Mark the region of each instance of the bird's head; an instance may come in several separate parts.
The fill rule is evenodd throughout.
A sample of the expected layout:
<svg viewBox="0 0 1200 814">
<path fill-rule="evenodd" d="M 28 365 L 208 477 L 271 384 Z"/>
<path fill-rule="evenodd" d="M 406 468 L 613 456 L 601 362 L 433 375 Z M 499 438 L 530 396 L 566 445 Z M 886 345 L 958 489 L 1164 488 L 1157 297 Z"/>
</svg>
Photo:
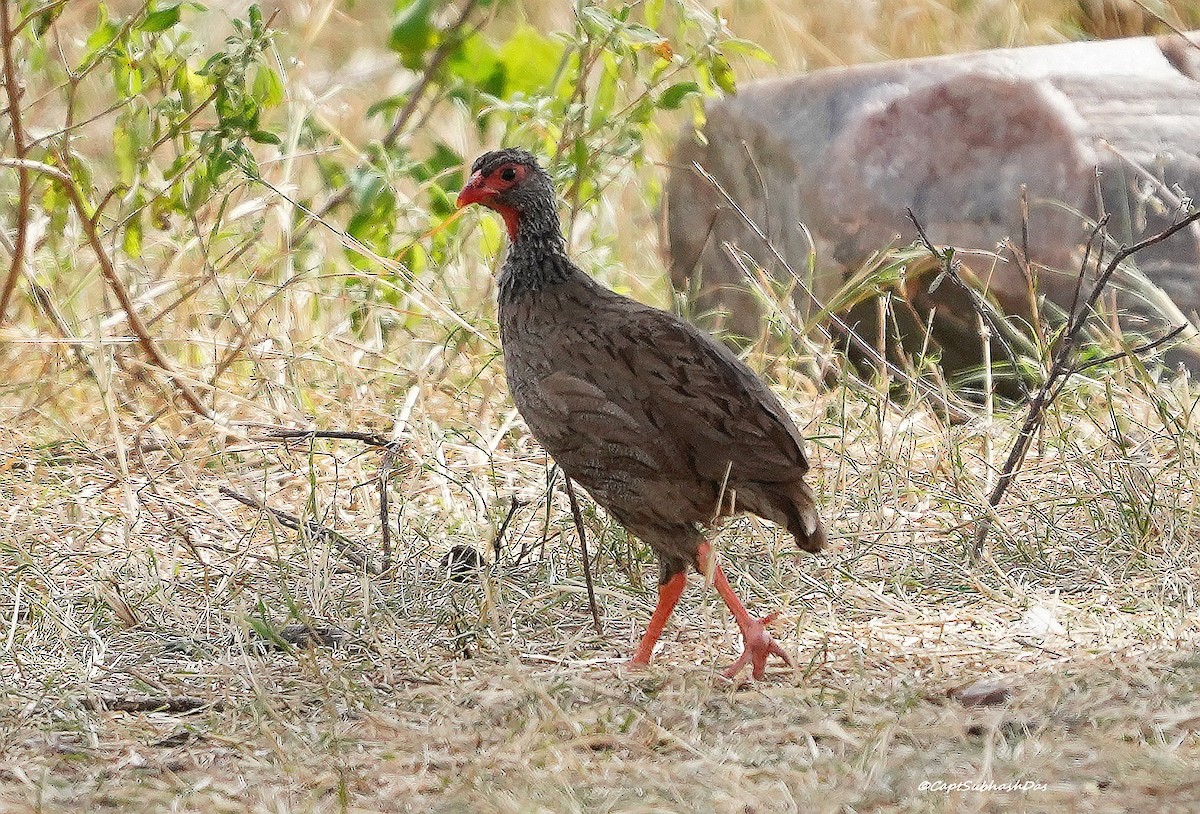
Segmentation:
<svg viewBox="0 0 1200 814">
<path fill-rule="evenodd" d="M 558 223 L 554 208 L 554 194 L 550 179 L 531 153 L 522 149 L 511 148 L 484 153 L 472 165 L 470 177 L 458 196 L 456 204 L 458 208 L 477 203 L 497 211 L 503 216 L 511 239 L 516 240 L 519 226 L 532 219 L 537 221 L 536 225 L 558 232 Z"/>
</svg>

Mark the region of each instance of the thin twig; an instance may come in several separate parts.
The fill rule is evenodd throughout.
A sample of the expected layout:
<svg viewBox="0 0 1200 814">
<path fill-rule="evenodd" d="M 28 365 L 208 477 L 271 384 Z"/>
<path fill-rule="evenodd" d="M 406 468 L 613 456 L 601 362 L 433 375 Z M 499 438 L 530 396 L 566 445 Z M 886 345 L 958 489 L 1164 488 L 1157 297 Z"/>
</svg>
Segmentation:
<svg viewBox="0 0 1200 814">
<path fill-rule="evenodd" d="M 1162 337 L 1132 349 L 1111 354 L 1101 358 L 1078 364 L 1072 368 L 1071 375 L 1076 374 L 1098 366 L 1132 356 L 1141 356 L 1169 343 L 1193 326 L 1189 324 L 1184 324 L 1176 327 Z"/>
<path fill-rule="evenodd" d="M 385 449 L 378 476 L 380 525 L 382 557 L 381 570 L 385 572 L 389 572 L 394 564 L 390 530 L 389 482 L 393 469 L 394 448 Z"/>
<path fill-rule="evenodd" d="M 70 0 L 53 0 L 32 10 L 13 28 L 14 34 L 20 33 L 26 26 L 39 17 L 52 11 L 57 8 L 65 5 Z"/>
<path fill-rule="evenodd" d="M 379 491 L 379 507 L 381 546 L 381 565 L 378 571 L 385 573 L 391 570 L 394 564 L 391 534 L 388 484 L 393 470 L 394 459 L 401 446 L 399 442 L 390 440 L 377 434 L 355 431 L 345 431 L 333 430 L 329 431 L 309 430 L 280 427 L 265 428 L 265 435 L 259 437 L 254 440 L 301 440 L 328 439 L 357 441 L 383 450 L 384 454 L 376 480 Z"/>
<path fill-rule="evenodd" d="M 33 300 L 46 318 L 52 323 L 63 339 L 70 340 L 72 335 L 69 325 L 55 303 L 50 291 L 39 283 L 34 275 L 27 270 L 27 280 Z M 82 342 L 68 341 L 67 346 L 76 363 L 83 369 L 83 375 L 100 387 L 100 379 L 93 364 L 84 349 Z M 116 389 L 113 394 L 122 408 L 142 420 L 143 415 L 140 409 L 122 389 Z"/>
<path fill-rule="evenodd" d="M 1015 379 L 1024 396 L 1029 397 L 1029 391 L 1021 374 L 1019 359 L 1000 326 L 994 320 L 989 307 L 983 296 L 960 275 L 958 269 L 959 264 L 954 258 L 954 250 L 951 246 L 940 250 L 936 248 L 911 208 L 906 206 L 907 217 L 916 229 L 919 237 L 926 250 L 942 264 L 942 273 L 964 292 L 976 314 L 986 325 L 991 337 L 996 339 L 1004 350 L 1013 368 Z"/>
<path fill-rule="evenodd" d="M 1026 267 L 1032 262 L 1030 258 L 1029 227 L 1029 210 L 1028 185 L 1024 183 L 1020 184 L 1019 200 L 1019 204 L 1021 223 L 1021 250 L 1023 263 Z"/>
<path fill-rule="evenodd" d="M 13 54 L 16 32 L 11 26 L 9 0 L 0 0 L 0 50 L 2 54 L 4 81 L 8 104 L 8 112 L 14 152 L 17 159 L 22 162 L 26 159 L 27 147 L 22 119 L 20 83 Z M 15 212 L 15 233 L 11 266 L 0 291 L 0 324 L 2 324 L 12 295 L 18 279 L 22 274 L 26 259 L 30 203 L 32 195 L 32 181 L 29 168 L 18 165 L 18 194 Z"/>
<path fill-rule="evenodd" d="M 1196 42 L 1189 37 L 1187 32 L 1167 19 L 1158 11 L 1152 8 L 1143 0 L 1133 0 L 1134 3 L 1143 11 L 1154 18 L 1158 22 L 1172 31 L 1178 38 L 1183 40 L 1184 44 L 1192 48 L 1200 50 L 1200 43 Z"/>
<path fill-rule="evenodd" d="M 1111 215 L 1105 211 L 1094 225 L 1085 244 L 1084 255 L 1076 279 L 1071 302 L 1066 312 L 1068 319 L 1067 332 L 1072 328 L 1071 322 L 1080 311 L 1078 307 L 1083 288 L 1083 284 L 1089 264 L 1096 268 L 1100 267 L 1105 241 L 1106 228 Z M 1097 254 L 1096 261 L 1091 261 L 1093 251 Z"/>
<path fill-rule="evenodd" d="M 1 161 L 4 165 L 14 165 L 20 169 L 36 169 L 56 181 L 65 193 L 83 228 L 89 244 L 98 262 L 104 280 L 117 299 L 141 347 L 156 367 L 164 371 L 185 402 L 198 414 L 210 420 L 216 420 L 216 416 L 201 401 L 189 384 L 175 369 L 173 364 L 161 351 L 138 313 L 135 305 L 103 243 L 94 214 L 90 212 L 77 183 L 70 175 L 57 168 L 23 159 Z M 63 166 L 69 166 L 70 162 L 63 157 Z"/>
<path fill-rule="evenodd" d="M 206 710 L 220 711 L 226 709 L 226 704 L 218 700 L 209 700 L 188 696 L 170 696 L 158 698 L 124 696 L 120 697 L 106 696 L 91 696 L 80 699 L 79 703 L 82 708 L 94 711 L 191 713 Z"/>
<path fill-rule="evenodd" d="M 565 486 L 577 531 L 580 544 L 586 588 L 595 630 L 598 635 L 603 635 L 603 630 L 594 590 L 593 582 L 584 526 L 582 516 L 573 487 L 572 479 L 564 474 Z"/>
<path fill-rule="evenodd" d="M 131 104 L 131 98 L 122 98 L 121 100 L 96 113 L 90 115 L 85 119 L 72 123 L 57 130 L 45 132 L 28 142 L 30 148 L 37 147 L 45 143 L 50 142 L 68 135 L 74 131 L 86 126 Z"/>
<path fill-rule="evenodd" d="M 546 483 L 542 534 L 537 549 L 544 555 L 545 548 L 548 541 L 555 481 L 559 470 L 557 464 L 551 463 L 546 469 Z M 519 565 L 523 563 L 526 557 L 532 553 L 533 547 L 528 541 L 523 541 L 513 561 L 513 565 Z"/>
<path fill-rule="evenodd" d="M 1021 243 L 1019 250 L 1008 237 L 1004 241 L 1017 263 L 1025 280 L 1030 309 L 1030 319 L 1037 342 L 1036 346 L 1040 355 L 1046 353 L 1046 343 L 1039 302 L 1037 293 L 1040 287 L 1040 277 L 1037 266 L 1031 256 L 1029 241 L 1029 208 L 1028 187 L 1023 182 L 1020 186 L 1019 208 L 1021 221 Z"/>
<path fill-rule="evenodd" d="M 733 198 L 720 182 L 698 162 L 692 162 L 692 168 L 718 193 L 769 251 L 774 259 L 792 278 L 800 290 L 843 334 L 854 348 L 934 403 L 939 404 L 949 418 L 956 421 L 966 421 L 972 418 L 971 414 L 948 400 L 947 396 L 925 381 L 911 376 L 905 371 L 877 352 L 870 342 L 862 338 L 853 327 L 820 300 L 775 244 Z"/>
<path fill-rule="evenodd" d="M 380 435 L 366 432 L 335 430 L 322 431 L 280 427 L 262 428 L 266 434 L 254 440 L 302 440 L 319 439 L 352 440 L 376 447 L 391 450 L 397 448 L 397 442 L 388 439 Z"/>
<path fill-rule="evenodd" d="M 1143 250 L 1164 240 L 1200 220 L 1200 210 L 1195 210 L 1171 226 L 1135 244 L 1124 246 L 1112 256 L 1081 306 L 1069 313 L 1067 325 L 1060 337 L 1051 367 L 1043 384 L 1029 400 L 1026 417 L 988 500 L 987 512 L 979 521 L 972 551 L 973 557 L 977 559 L 982 555 L 995 511 L 1015 478 L 1044 419 L 1045 412 L 1062 391 L 1072 375 L 1078 371 L 1073 358 L 1082 330 L 1111 277 L 1125 260 Z M 1089 247 L 1102 230 L 1107 218 L 1102 218 L 1089 242 Z M 1117 355 L 1110 361 L 1140 352 L 1135 349 Z M 1086 271 L 1087 254 L 1080 271 L 1080 280 Z M 1147 349 L 1156 348 L 1162 342 L 1152 342 Z M 1096 241 L 1103 248 L 1104 239 Z M 1177 333 L 1183 328 L 1177 328 L 1171 334 Z M 1169 334 L 1163 341 L 1173 337 Z"/>
<path fill-rule="evenodd" d="M 1196 209 L 1174 224 L 1151 236 L 1129 246 L 1124 246 L 1114 255 L 1097 281 L 1081 313 L 1091 312 L 1103 291 L 1105 285 L 1118 268 L 1126 259 L 1151 246 L 1159 243 L 1200 220 L 1200 209 Z"/>
<path fill-rule="evenodd" d="M 218 491 L 222 495 L 230 498 L 246 506 L 269 514 L 284 526 L 294 531 L 306 530 L 312 537 L 328 539 L 352 563 L 373 575 L 379 575 L 384 571 L 362 554 L 359 544 L 347 537 L 314 521 L 302 521 L 293 515 L 271 507 L 260 501 L 237 492 L 226 486 L 221 486 Z"/>
<path fill-rule="evenodd" d="M 503 538 L 507 529 L 520 506 L 525 504 L 514 495 L 511 499 L 510 507 L 504 519 L 498 529 L 493 544 L 494 562 L 499 563 L 501 558 Z"/>
<path fill-rule="evenodd" d="M 442 64 L 460 44 L 463 39 L 458 35 L 481 0 L 468 0 L 455 20 L 449 27 L 441 32 L 441 42 L 424 70 L 420 79 L 411 91 L 404 107 L 399 112 L 392 126 L 382 140 L 383 146 L 390 147 L 398 138 L 416 110 L 427 89 L 431 86 Z"/>
</svg>

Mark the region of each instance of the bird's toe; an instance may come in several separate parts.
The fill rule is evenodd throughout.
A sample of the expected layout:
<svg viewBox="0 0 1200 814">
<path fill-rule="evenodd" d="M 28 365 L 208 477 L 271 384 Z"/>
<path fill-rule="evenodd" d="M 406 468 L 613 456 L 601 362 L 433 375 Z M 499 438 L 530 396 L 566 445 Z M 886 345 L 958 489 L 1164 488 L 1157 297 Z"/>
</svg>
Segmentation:
<svg viewBox="0 0 1200 814">
<path fill-rule="evenodd" d="M 765 674 L 765 667 L 768 657 L 774 655 L 782 659 L 784 663 L 790 666 L 792 662 L 788 655 L 766 629 L 766 625 L 772 622 L 778 617 L 778 613 L 772 613 L 758 620 L 752 620 L 751 624 L 742 630 L 744 649 L 739 657 L 723 674 L 728 680 L 733 680 L 742 669 L 749 663 L 752 669 L 751 673 L 754 679 L 762 679 Z"/>
</svg>

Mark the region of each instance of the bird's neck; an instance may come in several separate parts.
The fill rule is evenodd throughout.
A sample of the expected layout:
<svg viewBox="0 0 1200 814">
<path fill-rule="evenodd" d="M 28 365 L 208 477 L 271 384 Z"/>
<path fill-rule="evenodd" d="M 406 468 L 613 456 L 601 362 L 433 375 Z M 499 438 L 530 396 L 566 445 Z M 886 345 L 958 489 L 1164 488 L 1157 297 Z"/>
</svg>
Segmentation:
<svg viewBox="0 0 1200 814">
<path fill-rule="evenodd" d="M 565 241 L 560 231 L 557 216 L 552 212 L 536 218 L 523 217 L 517 222 L 509 252 L 503 264 L 498 282 L 500 303 L 510 302 L 550 286 L 576 279 L 584 273 L 567 257 Z"/>
</svg>

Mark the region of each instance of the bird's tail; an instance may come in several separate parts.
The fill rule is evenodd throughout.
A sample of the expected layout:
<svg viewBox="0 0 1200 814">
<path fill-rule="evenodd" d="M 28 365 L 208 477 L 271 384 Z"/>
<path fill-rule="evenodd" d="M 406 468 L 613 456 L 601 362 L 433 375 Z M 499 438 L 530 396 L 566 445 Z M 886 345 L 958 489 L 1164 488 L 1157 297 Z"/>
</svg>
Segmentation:
<svg viewBox="0 0 1200 814">
<path fill-rule="evenodd" d="M 809 485 L 801 480 L 788 485 L 787 491 L 780 491 L 777 505 L 786 518 L 786 527 L 794 537 L 799 548 L 805 551 L 815 553 L 821 551 L 827 540 L 825 529 L 817 511 L 815 497 Z"/>
</svg>

